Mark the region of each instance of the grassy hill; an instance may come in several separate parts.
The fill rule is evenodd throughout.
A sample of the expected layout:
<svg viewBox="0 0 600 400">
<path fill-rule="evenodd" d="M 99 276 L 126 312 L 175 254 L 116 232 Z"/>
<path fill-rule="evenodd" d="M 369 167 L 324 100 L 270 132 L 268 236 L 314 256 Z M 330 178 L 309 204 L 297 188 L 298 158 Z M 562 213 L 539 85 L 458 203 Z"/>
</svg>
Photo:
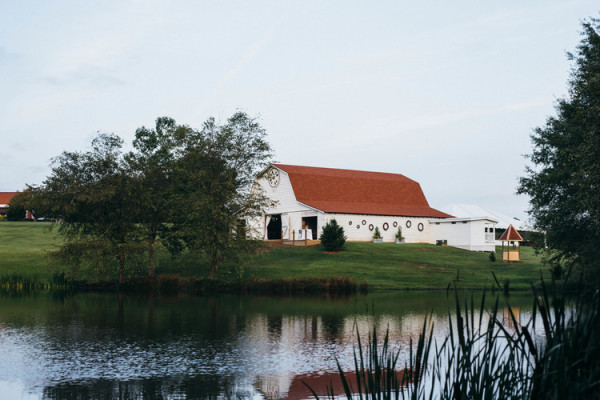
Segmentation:
<svg viewBox="0 0 600 400">
<path fill-rule="evenodd" d="M 497 254 L 498 262 L 489 262 L 489 253 L 477 253 L 449 247 L 441 247 L 423 244 L 410 244 L 398 245 L 391 243 L 376 244 L 370 243 L 347 243 L 344 251 L 333 254 L 324 253 L 321 247 L 274 247 L 248 260 L 242 267 L 238 265 L 223 266 L 219 271 L 219 279 L 234 280 L 239 277 L 271 280 L 301 278 L 323 278 L 346 276 L 360 282 L 367 281 L 370 289 L 443 289 L 458 276 L 459 286 L 467 288 L 480 288 L 493 286 L 492 270 L 502 284 L 509 281 L 511 289 L 528 289 L 531 282 L 539 281 L 540 269 L 549 280 L 547 269 L 543 267 L 531 248 L 522 248 L 522 264 L 508 264 L 499 262 L 501 258 L 499 250 Z M 46 281 L 51 279 L 53 273 L 62 268 L 48 263 L 47 251 L 54 249 L 60 244 L 60 237 L 54 232 L 48 231 L 49 224 L 25 222 L 4 222 L 0 223 L 0 276 L 21 275 L 33 280 Z M 164 250 L 159 255 L 157 274 L 175 274 L 185 278 L 205 278 L 208 274 L 208 266 L 191 253 L 174 259 Z M 83 269 L 77 278 L 87 280 L 98 279 L 92 272 Z"/>
<path fill-rule="evenodd" d="M 347 243 L 345 251 L 334 254 L 325 254 L 320 246 L 309 248 L 276 248 L 255 258 L 246 273 L 269 279 L 309 277 L 349 276 L 360 282 L 367 280 L 369 288 L 390 289 L 404 289 L 408 288 L 437 289 L 444 288 L 457 277 L 460 287 L 479 288 L 493 286 L 492 270 L 502 285 L 509 280 L 511 288 L 528 289 L 532 281 L 540 281 L 539 269 L 545 270 L 531 248 L 522 248 L 522 263 L 489 262 L 489 253 L 478 253 L 450 247 L 442 247 L 425 244 L 411 244 L 397 245 L 393 243 L 376 244 L 372 243 Z M 496 257 L 501 258 L 499 250 Z"/>
</svg>

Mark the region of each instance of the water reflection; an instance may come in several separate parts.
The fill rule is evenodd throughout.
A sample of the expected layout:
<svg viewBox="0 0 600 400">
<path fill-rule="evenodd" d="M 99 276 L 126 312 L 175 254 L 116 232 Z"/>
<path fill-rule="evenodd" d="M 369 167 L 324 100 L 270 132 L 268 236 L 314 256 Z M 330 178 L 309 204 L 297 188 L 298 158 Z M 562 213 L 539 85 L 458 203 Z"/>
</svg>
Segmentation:
<svg viewBox="0 0 600 400">
<path fill-rule="evenodd" d="M 389 328 L 392 347 L 406 357 L 410 340 L 418 337 L 426 314 L 432 312 L 437 337 L 447 334 L 448 306 L 445 293 L 374 293 L 370 296 L 307 298 L 279 298 L 255 296 L 208 296 L 150 297 L 109 294 L 84 294 L 65 296 L 38 293 L 27 296 L 0 296 L 0 389 L 21 388 L 20 398 L 240 398 L 297 399 L 309 397 L 301 380 L 312 382 L 318 387 L 337 378 L 336 356 L 344 369 L 351 370 L 357 329 L 365 341 L 370 329 L 376 325 L 381 333 Z M 510 303 L 519 307 L 519 318 L 528 319 L 530 296 L 512 297 Z"/>
</svg>

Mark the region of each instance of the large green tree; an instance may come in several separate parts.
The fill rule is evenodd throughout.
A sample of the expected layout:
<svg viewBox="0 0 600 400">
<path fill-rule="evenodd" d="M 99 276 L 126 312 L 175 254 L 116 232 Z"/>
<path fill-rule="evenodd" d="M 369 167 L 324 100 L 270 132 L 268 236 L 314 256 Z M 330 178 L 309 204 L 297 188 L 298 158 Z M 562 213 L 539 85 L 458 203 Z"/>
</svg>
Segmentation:
<svg viewBox="0 0 600 400">
<path fill-rule="evenodd" d="M 178 211 L 173 218 L 177 232 L 191 250 L 199 250 L 210 262 L 210 277 L 214 278 L 219 264 L 226 260 L 236 261 L 258 244 L 246 237 L 244 222 L 247 218 L 257 217 L 266 206 L 269 200 L 260 192 L 252 188 L 257 174 L 266 168 L 270 161 L 272 149 L 266 140 L 266 133 L 257 120 L 242 112 L 237 112 L 223 124 L 217 124 L 213 118 L 207 120 L 201 130 L 188 132 L 178 137 L 179 155 L 174 173 L 176 184 L 173 200 L 178 206 Z"/>
<path fill-rule="evenodd" d="M 531 137 L 534 147 L 533 152 L 529 157 L 534 166 L 527 168 L 526 176 L 521 178 L 518 193 L 530 195 L 530 213 L 536 228 L 545 231 L 548 248 L 547 253 L 553 262 L 565 262 L 570 266 L 580 266 L 598 282 L 600 263 L 600 19 L 590 19 L 582 23 L 582 39 L 575 52 L 568 55 L 573 64 L 568 85 L 568 95 L 556 102 L 556 116 L 548 117 L 545 125 L 535 129 Z"/>
<path fill-rule="evenodd" d="M 125 158 L 133 189 L 131 201 L 135 209 L 135 219 L 140 229 L 140 233 L 148 253 L 148 273 L 151 278 L 155 275 L 156 259 L 156 250 L 162 243 L 172 250 L 181 248 L 172 238 L 178 238 L 172 228 L 172 217 L 174 213 L 178 212 L 179 204 L 173 202 L 175 188 L 174 171 L 178 156 L 178 142 L 193 131 L 187 126 L 177 125 L 174 119 L 167 117 L 161 117 L 156 120 L 154 129 L 143 127 L 137 129 L 133 143 L 135 151 L 128 153 Z"/>
<path fill-rule="evenodd" d="M 67 239 L 57 254 L 60 259 L 80 260 L 87 257 L 97 257 L 99 253 L 116 258 L 118 262 L 119 281 L 123 283 L 125 260 L 139 242 L 138 228 L 135 221 L 136 213 L 135 204 L 132 203 L 133 191 L 131 176 L 127 173 L 121 149 L 123 142 L 118 136 L 111 134 L 99 134 L 92 142 L 91 149 L 86 152 L 64 152 L 52 160 L 52 171 L 39 190 L 38 203 L 45 207 L 45 212 L 62 218 L 57 230 Z"/>
</svg>

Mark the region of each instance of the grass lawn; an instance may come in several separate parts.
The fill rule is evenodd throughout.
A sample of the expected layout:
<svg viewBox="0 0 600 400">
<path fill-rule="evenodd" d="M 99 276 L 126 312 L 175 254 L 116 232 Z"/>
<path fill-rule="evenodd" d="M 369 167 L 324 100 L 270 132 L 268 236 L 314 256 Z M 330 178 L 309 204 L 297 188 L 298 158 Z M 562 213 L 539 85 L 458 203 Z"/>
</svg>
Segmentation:
<svg viewBox="0 0 600 400">
<path fill-rule="evenodd" d="M 476 288 L 491 287 L 493 283 L 492 270 L 501 284 L 509 280 L 511 289 L 530 289 L 530 282 L 540 281 L 540 269 L 544 272 L 545 280 L 549 275 L 531 248 L 522 248 L 522 263 L 502 263 L 500 249 L 496 251 L 497 262 L 493 263 L 489 261 L 489 253 L 478 253 L 450 247 L 445 247 L 423 244 L 409 244 L 397 245 L 393 243 L 376 244 L 375 243 L 346 243 L 346 250 L 335 254 L 325 254 L 320 246 L 309 248 L 294 247 L 276 248 L 255 258 L 246 273 L 268 279 L 311 277 L 349 276 L 360 282 L 366 280 L 371 288 L 383 289 L 432 288 L 443 289 L 458 276 L 458 282 L 461 287 Z"/>
<path fill-rule="evenodd" d="M 398 245 L 391 243 L 376 244 L 372 243 L 347 243 L 345 251 L 334 254 L 324 253 L 321 247 L 292 247 L 274 248 L 255 257 L 244 266 L 244 276 L 267 279 L 320 278 L 347 276 L 359 282 L 367 281 L 370 289 L 443 289 L 458 276 L 459 287 L 476 288 L 490 287 L 494 284 L 491 270 L 495 272 L 501 284 L 509 280 L 511 289 L 528 289 L 531 282 L 539 281 L 540 269 L 549 280 L 548 269 L 541 265 L 532 248 L 523 248 L 521 257 L 524 262 L 507 264 L 501 262 L 501 251 L 496 252 L 498 262 L 489 262 L 489 253 L 477 253 L 454 248 L 422 244 L 410 244 Z M 48 232 L 49 224 L 43 223 L 0 221 L 0 277 L 10 275 L 22 275 L 35 280 L 50 280 L 57 267 L 49 268 L 46 252 L 55 248 L 60 242 L 57 232 Z M 173 259 L 165 250 L 159 253 L 158 274 L 177 274 L 186 278 L 202 278 L 208 276 L 208 266 L 189 254 Z M 233 266 L 222 266 L 218 274 L 220 279 L 234 279 Z M 80 279 L 94 279 L 85 271 L 81 271 Z"/>
<path fill-rule="evenodd" d="M 52 278 L 52 272 L 48 266 L 47 251 L 55 249 L 60 243 L 60 239 L 55 231 L 51 232 L 48 230 L 50 223 L 16 222 L 0 221 L 0 276 L 15 275 L 20 275 L 44 281 Z"/>
</svg>

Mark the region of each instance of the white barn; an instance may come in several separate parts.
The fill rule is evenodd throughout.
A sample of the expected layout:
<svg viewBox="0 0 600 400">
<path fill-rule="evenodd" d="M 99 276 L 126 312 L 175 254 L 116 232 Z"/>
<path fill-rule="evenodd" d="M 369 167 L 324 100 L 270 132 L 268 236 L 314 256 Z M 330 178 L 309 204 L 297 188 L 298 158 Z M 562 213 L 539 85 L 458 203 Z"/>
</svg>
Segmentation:
<svg viewBox="0 0 600 400">
<path fill-rule="evenodd" d="M 370 241 L 377 226 L 385 242 L 393 242 L 399 226 L 407 243 L 419 243 L 444 244 L 476 251 L 490 251 L 494 249 L 493 236 L 494 219 L 459 219 L 430 207 L 418 182 L 399 174 L 273 164 L 259 176 L 255 184 L 273 201 L 261 218 L 248 222 L 255 233 L 266 240 L 304 240 L 304 232 L 308 232 L 308 239 L 317 240 L 323 227 L 330 219 L 335 219 L 342 226 L 349 241 Z"/>
</svg>

